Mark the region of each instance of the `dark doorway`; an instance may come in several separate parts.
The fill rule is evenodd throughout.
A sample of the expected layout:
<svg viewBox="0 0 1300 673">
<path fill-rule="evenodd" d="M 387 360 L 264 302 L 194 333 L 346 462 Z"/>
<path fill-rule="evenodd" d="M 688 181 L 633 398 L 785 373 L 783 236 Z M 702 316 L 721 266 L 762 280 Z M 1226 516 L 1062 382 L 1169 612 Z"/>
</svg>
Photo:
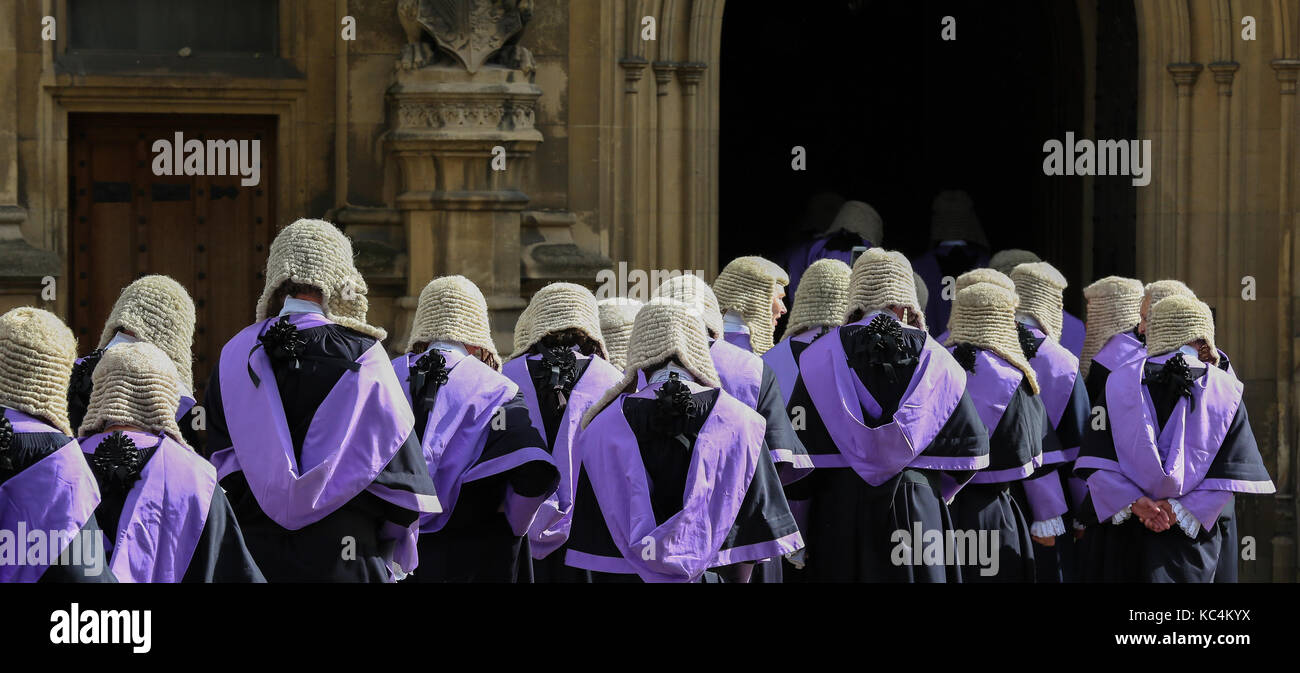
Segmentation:
<svg viewBox="0 0 1300 673">
<path fill-rule="evenodd" d="M 226 340 L 254 320 L 254 304 L 262 288 L 266 256 L 274 230 L 275 156 L 275 117 L 172 115 L 70 115 L 69 126 L 71 215 L 70 220 L 71 324 L 83 354 L 97 346 L 102 327 L 123 287 L 144 274 L 169 274 L 188 289 L 196 305 L 194 380 L 196 399 L 203 400 L 202 390 Z M 153 141 L 173 138 L 180 131 L 186 140 L 260 140 L 260 183 L 243 187 L 240 175 L 153 175 Z"/>
<path fill-rule="evenodd" d="M 1043 175 L 1043 143 L 1073 130 L 1080 138 L 1094 135 L 1084 127 L 1084 54 L 1077 3 L 1024 0 L 977 4 L 955 1 L 819 0 L 805 3 L 729 2 L 724 15 L 721 63 L 720 263 L 742 254 L 775 255 L 800 238 L 799 224 L 811 196 L 827 191 L 871 204 L 885 220 L 885 246 L 915 256 L 928 248 L 931 201 L 943 189 L 964 189 L 970 194 L 993 249 L 1028 248 L 1058 266 L 1072 282 L 1066 308 L 1081 310 L 1081 285 L 1092 277 L 1083 267 L 1083 179 L 1076 177 L 1050 177 Z M 1113 199 L 1095 214 L 1115 223 L 1131 215 L 1136 203 Z M 1113 89 L 1112 108 L 1136 110 L 1136 91 Z M 807 151 L 807 171 L 792 171 L 791 152 L 796 145 Z M 941 40 L 944 16 L 956 18 L 956 41 Z M 1129 68 L 1136 78 L 1136 51 L 1132 60 L 1107 61 L 1108 72 Z"/>
</svg>

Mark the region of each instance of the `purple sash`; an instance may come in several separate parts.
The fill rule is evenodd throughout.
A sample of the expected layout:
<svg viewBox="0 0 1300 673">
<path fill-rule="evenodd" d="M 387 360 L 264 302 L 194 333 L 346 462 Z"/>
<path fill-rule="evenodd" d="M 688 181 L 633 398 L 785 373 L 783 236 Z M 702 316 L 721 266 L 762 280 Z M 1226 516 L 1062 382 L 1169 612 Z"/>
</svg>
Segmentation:
<svg viewBox="0 0 1300 673">
<path fill-rule="evenodd" d="M 798 366 L 793 354 L 792 342 L 811 343 L 820 329 L 814 328 L 782 340 L 761 357 L 773 371 L 777 379 L 784 403 L 788 404 L 790 396 L 798 378 Z"/>
<path fill-rule="evenodd" d="M 752 352 L 752 345 L 750 335 L 748 331 L 726 331 L 724 335 L 723 339 L 728 343 L 737 347 L 747 352 Z"/>
<path fill-rule="evenodd" d="M 0 485 L 0 531 L 7 531 L 14 535 L 14 559 L 0 564 L 0 583 L 32 583 L 38 581 L 49 567 L 58 561 L 58 556 L 45 559 L 45 563 L 31 565 L 25 553 L 28 547 L 27 532 L 40 531 L 48 537 L 57 534 L 69 544 L 90 518 L 100 500 L 99 486 L 76 441 L 72 440 L 57 450 Z M 17 410 L 4 409 L 4 416 L 9 419 L 15 434 L 28 433 L 63 433 L 47 423 Z M 67 547 L 66 543 L 60 546 L 60 554 Z"/>
<path fill-rule="evenodd" d="M 976 357 L 975 372 L 967 372 L 967 390 L 990 437 L 994 434 L 1011 399 L 1023 380 L 1024 373 L 992 352 L 984 349 L 978 349 Z M 995 470 L 982 470 L 972 478 L 972 483 L 1001 483 L 1021 479 L 1030 475 L 1036 467 L 1042 464 L 1042 456 L 1038 455 L 1028 464 L 1011 468 Z"/>
<path fill-rule="evenodd" d="M 392 489 L 373 483 L 413 431 L 414 419 L 381 343 L 377 342 L 357 360 L 361 370 L 345 372 L 316 411 L 302 445 L 302 465 L 298 466 L 289 429 L 269 358 L 261 348 L 250 354 L 262 331 L 279 318 L 273 317 L 244 329 L 223 348 L 219 365 L 222 400 L 225 404 L 232 447 L 217 452 L 211 458 L 220 479 L 235 471 L 243 471 L 254 497 L 267 516 L 283 527 L 293 531 L 317 522 L 365 491 L 403 508 L 423 514 L 441 512 L 437 497 Z M 398 541 L 394 559 L 406 572 L 414 568 L 418 524 L 413 523 L 408 529 L 387 531 Z M 293 314 L 289 322 L 300 330 L 332 323 L 318 314 Z M 263 384 L 254 386 L 247 369 L 251 366 Z"/>
<path fill-rule="evenodd" d="M 215 468 L 191 450 L 165 436 L 129 431 L 123 433 L 142 449 L 157 446 L 125 500 L 119 521 L 116 540 L 110 540 L 111 558 L 109 566 L 120 583 L 176 583 L 182 581 L 204 529 L 217 481 Z M 100 433 L 81 439 L 82 450 L 90 455 L 110 433 Z"/>
<path fill-rule="evenodd" d="M 1043 402 L 1052 431 L 1055 431 L 1072 396 L 1078 374 L 1078 359 L 1064 347 L 1048 338 L 1042 331 L 1034 327 L 1026 326 L 1034 337 L 1043 339 L 1036 355 L 1030 362 L 1038 380 L 1040 391 L 1040 398 Z M 1042 462 L 1047 465 L 1071 461 L 1078 456 L 1079 447 L 1063 447 L 1058 451 L 1052 451 L 1043 455 Z"/>
<path fill-rule="evenodd" d="M 1078 318 L 1067 312 L 1063 312 L 1062 333 L 1059 344 L 1077 358 L 1081 355 L 1086 332 L 1084 322 Z"/>
<path fill-rule="evenodd" d="M 757 466 L 764 435 L 764 422 L 753 410 L 726 394 L 721 394 L 697 437 L 690 459 L 681 511 L 657 525 L 651 501 L 651 488 L 636 438 L 623 413 L 624 393 L 593 421 L 583 439 L 582 469 L 586 471 L 612 539 L 623 559 L 608 559 L 570 550 L 565 561 L 592 570 L 623 573 L 634 572 L 646 582 L 693 582 L 709 568 L 719 565 L 719 551 L 736 519 Z M 802 546 L 801 540 L 777 544 L 757 559 L 777 556 Z M 661 384 L 654 384 L 635 396 L 650 397 Z M 693 393 L 706 389 L 688 382 Z"/>
<path fill-rule="evenodd" d="M 880 486 L 907 468 L 958 471 L 980 470 L 988 465 L 988 454 L 977 457 L 948 457 L 923 455 L 959 404 L 966 386 L 964 372 L 936 341 L 927 337 L 918 365 L 891 421 L 879 427 L 868 427 L 864 422 L 863 408 L 880 412 L 880 407 L 850 367 L 837 329 L 817 340 L 804 351 L 799 363 L 800 374 L 819 415 L 840 454 L 812 454 L 815 467 L 852 467 L 869 485 Z M 945 483 L 943 497 L 950 501 L 960 487 L 950 480 Z"/>
<path fill-rule="evenodd" d="M 1112 372 L 1124 364 L 1130 362 L 1135 358 L 1142 358 L 1146 354 L 1145 345 L 1141 342 L 1129 331 L 1112 336 L 1093 358 L 1092 361 L 1099 363 Z"/>
<path fill-rule="evenodd" d="M 429 414 L 421 444 L 443 511 L 436 514 L 421 514 L 420 533 L 433 533 L 442 529 L 450 518 L 463 484 L 507 471 L 525 462 L 536 460 L 552 461 L 541 446 L 519 451 L 482 465 L 476 465 L 484 449 L 494 415 L 518 393 L 518 385 L 475 358 L 447 351 L 444 355 L 449 369 L 448 381 L 439 388 L 438 397 Z M 506 509 L 514 534 L 524 535 L 543 499 L 532 499 L 531 510 L 522 503 L 508 503 Z M 410 362 L 423 354 L 408 353 L 393 360 L 394 371 L 405 395 L 410 401 L 409 372 Z"/>
<path fill-rule="evenodd" d="M 1090 456 L 1080 457 L 1077 466 L 1118 472 L 1149 497 L 1156 499 L 1179 498 L 1199 489 L 1263 494 L 1272 493 L 1275 489 L 1271 481 L 1260 482 L 1231 479 L 1207 479 L 1206 474 L 1218 454 L 1242 399 L 1243 384 L 1234 377 L 1213 366 L 1206 366 L 1207 374 L 1196 380 L 1192 386 L 1193 399 L 1180 398 L 1163 427 L 1159 427 L 1153 401 L 1142 381 L 1145 360 L 1139 359 L 1129 362 L 1111 374 L 1106 385 L 1106 397 L 1117 462 Z M 1151 363 L 1160 364 L 1180 353 L 1176 352 L 1149 359 Z"/>
<path fill-rule="evenodd" d="M 715 340 L 710 347 L 710 354 L 720 379 L 722 389 L 752 409 L 756 408 L 762 384 L 763 360 L 748 350 L 724 340 Z"/>
<path fill-rule="evenodd" d="M 581 456 L 575 454 L 576 441 L 580 430 L 579 425 L 583 415 L 605 392 L 621 380 L 623 373 L 600 357 L 590 357 L 591 361 L 571 391 L 550 454 L 560 474 L 558 489 L 542 503 L 527 533 L 533 558 L 541 560 L 560 547 L 567 541 L 572 519 L 574 493 L 576 488 L 575 469 L 581 462 Z M 537 354 L 513 359 L 505 364 L 502 373 L 516 383 L 523 394 L 528 407 L 531 421 L 543 438 L 548 437 L 541 415 L 537 392 L 528 370 L 526 360 L 541 358 Z"/>
</svg>

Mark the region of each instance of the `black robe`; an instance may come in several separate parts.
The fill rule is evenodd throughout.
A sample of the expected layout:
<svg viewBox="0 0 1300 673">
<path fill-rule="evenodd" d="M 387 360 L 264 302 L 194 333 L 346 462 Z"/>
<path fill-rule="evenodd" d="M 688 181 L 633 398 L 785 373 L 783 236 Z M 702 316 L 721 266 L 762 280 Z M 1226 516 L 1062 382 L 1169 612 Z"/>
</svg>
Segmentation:
<svg viewBox="0 0 1300 673">
<path fill-rule="evenodd" d="M 420 566 L 406 581 L 420 583 L 451 582 L 482 582 L 509 583 L 517 580 L 523 536 L 515 535 L 502 509 L 508 488 L 523 497 L 538 497 L 554 491 L 560 476 L 554 466 L 538 461 L 529 461 L 500 474 L 462 484 L 451 515 L 441 530 L 420 535 L 418 545 Z M 511 453 L 522 448 L 546 446 L 539 434 L 531 424 L 528 409 L 521 392 L 504 406 L 505 429 L 489 429 L 479 464 Z M 428 378 L 421 389 L 412 389 L 417 436 L 423 437 L 431 410 L 428 400 L 443 394 L 436 380 Z"/>
<path fill-rule="evenodd" d="M 1212 529 L 1199 528 L 1196 538 L 1189 538 L 1177 524 L 1160 533 L 1150 532 L 1134 513 L 1118 526 L 1110 520 L 1099 522 L 1090 495 L 1078 513 L 1087 525 L 1086 557 L 1081 559 L 1081 572 L 1084 582 L 1236 582 L 1238 554 L 1233 501 L 1228 502 Z M 1238 407 L 1220 447 L 1204 479 L 1268 480 L 1250 423 L 1244 398 Z M 1114 441 L 1108 423 L 1106 428 L 1098 430 L 1089 425 L 1084 437 L 1081 454 L 1116 460 Z M 1178 394 L 1160 386 L 1148 386 L 1158 425 L 1164 427 L 1178 401 Z M 1093 406 L 1103 408 L 1110 420 L 1104 386 L 1099 396 L 1093 399 Z M 1161 365 L 1146 363 L 1143 376 L 1150 376 L 1160 369 Z M 1205 374 L 1205 367 L 1191 367 L 1191 373 L 1198 379 Z M 1079 469 L 1075 473 L 1085 479 L 1096 470 Z"/>
<path fill-rule="evenodd" d="M 693 450 L 700 431 L 718 400 L 719 389 L 712 389 L 691 394 L 692 398 L 701 408 L 700 414 L 687 420 L 681 436 L 689 440 L 690 446 L 686 451 L 677 436 L 667 436 L 654 424 L 656 399 L 624 397 L 623 412 L 636 438 L 651 489 L 651 501 L 656 523 L 661 524 L 681 511 Z M 765 442 L 759 453 L 756 470 L 735 521 L 720 550 L 725 550 L 773 540 L 795 533 L 798 528 L 784 496 L 776 467 Z M 598 556 L 618 558 L 622 556 L 612 539 L 589 479 L 584 470 L 579 476 L 576 489 L 573 521 L 567 548 Z M 590 578 L 597 583 L 641 583 L 639 575 L 593 572 Z M 708 583 L 736 577 L 733 565 L 707 571 L 699 581 Z"/>
<path fill-rule="evenodd" d="M 392 578 L 387 564 L 393 553 L 394 542 L 380 537 L 386 523 L 406 528 L 416 521 L 418 514 L 364 491 L 343 506 L 314 523 L 297 530 L 285 529 L 265 514 L 255 498 L 242 471 L 236 471 L 221 481 L 257 564 L 269 582 L 387 582 Z M 326 324 L 297 331 L 306 343 L 298 370 L 292 370 L 290 362 L 271 360 L 296 456 L 301 460 L 302 444 L 316 410 L 351 364 L 376 343 L 375 339 L 337 324 Z M 397 490 L 421 493 L 435 492 L 417 435 L 413 432 L 373 482 Z M 231 446 L 227 419 L 221 397 L 220 367 L 214 367 L 204 396 L 208 420 L 208 445 L 213 453 Z M 344 558 L 344 543 L 351 539 L 356 558 Z"/>
<path fill-rule="evenodd" d="M 784 565 L 785 582 L 960 582 L 967 572 L 958 566 L 898 564 L 894 559 L 897 543 L 892 539 L 896 531 L 913 531 L 917 524 L 924 530 L 947 531 L 954 527 L 951 514 L 940 493 L 940 472 L 908 468 L 880 486 L 872 486 L 850 468 L 817 468 L 809 476 L 786 487 L 786 493 L 793 506 L 806 507 L 806 526 L 801 529 L 807 546 L 805 568 L 797 569 L 789 561 Z M 926 333 L 906 326 L 903 330 L 904 353 L 912 359 L 911 364 L 894 364 L 892 377 L 880 367 L 867 365 L 861 358 L 849 355 L 849 365 L 882 409 L 879 418 L 866 418 L 867 424 L 875 428 L 890 422 L 916 370 L 916 360 L 925 345 Z M 988 446 L 988 436 L 970 397 L 966 392 L 930 446 L 943 447 L 945 454 L 958 455 L 976 451 Z M 803 410 L 804 428 L 795 430 L 811 455 L 839 454 L 800 376 L 791 392 L 788 410 Z M 819 338 L 841 338 L 846 353 L 856 353 L 867 334 L 861 326 L 849 326 Z M 970 478 L 970 472 L 955 476 L 959 483 Z"/>
<path fill-rule="evenodd" d="M 8 450 L 9 466 L 0 461 L 0 485 L 18 475 L 25 469 L 39 462 L 74 440 L 58 432 L 41 433 L 37 432 L 28 433 L 13 433 Z M 40 577 L 38 583 L 113 583 L 117 581 L 108 567 L 108 557 L 101 558 L 97 568 L 83 554 L 75 559 L 65 550 L 58 563 L 52 563 Z M 88 535 L 100 530 L 96 516 L 92 514 L 81 529 L 81 534 Z M 4 409 L 0 409 L 1 418 Z"/>
</svg>

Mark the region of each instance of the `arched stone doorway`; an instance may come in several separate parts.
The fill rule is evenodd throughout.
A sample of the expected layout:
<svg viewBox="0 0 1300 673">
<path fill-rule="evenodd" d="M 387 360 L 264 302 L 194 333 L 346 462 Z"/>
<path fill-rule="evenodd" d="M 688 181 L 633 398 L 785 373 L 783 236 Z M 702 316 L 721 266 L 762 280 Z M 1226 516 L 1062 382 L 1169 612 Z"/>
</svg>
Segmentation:
<svg viewBox="0 0 1300 673">
<path fill-rule="evenodd" d="M 743 254 L 774 255 L 803 235 L 800 229 L 810 197 L 825 191 L 871 203 L 885 219 L 885 245 L 915 255 L 927 248 L 931 200 L 942 189 L 964 189 L 970 193 L 993 248 L 1030 248 L 1055 264 L 1072 280 L 1071 308 L 1081 309 L 1080 287 L 1093 277 L 1093 218 L 1105 223 L 1105 235 L 1095 242 L 1109 272 L 1134 274 L 1136 189 L 1123 178 L 1047 177 L 1042 172 L 1044 140 L 1094 136 L 1093 121 L 1128 138 L 1136 138 L 1136 29 L 1131 0 L 1089 6 L 1028 0 L 982 5 L 977 12 L 962 2 L 897 3 L 860 1 L 803 4 L 798 12 L 783 12 L 766 3 L 728 3 L 723 16 L 720 62 L 719 179 L 719 263 Z M 944 16 L 956 17 L 956 40 L 944 41 L 940 35 Z M 792 148 L 799 146 L 807 152 L 807 171 L 792 170 Z M 1104 88 L 1109 98 L 1095 110 L 1085 103 L 1089 94 Z M 1098 45 L 1094 26 L 1100 17 L 1110 26 Z"/>
</svg>

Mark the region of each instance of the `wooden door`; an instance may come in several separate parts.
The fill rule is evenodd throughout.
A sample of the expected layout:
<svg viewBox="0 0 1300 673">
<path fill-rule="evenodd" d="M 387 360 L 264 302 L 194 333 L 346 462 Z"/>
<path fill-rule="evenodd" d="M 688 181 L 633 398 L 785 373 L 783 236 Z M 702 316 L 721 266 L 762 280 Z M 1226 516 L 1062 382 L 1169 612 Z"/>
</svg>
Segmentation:
<svg viewBox="0 0 1300 673">
<path fill-rule="evenodd" d="M 123 286 L 147 274 L 169 275 L 186 287 L 195 301 L 194 381 L 198 400 L 225 341 L 254 320 L 255 302 L 261 291 L 267 253 L 274 232 L 275 118 L 220 115 L 70 115 L 70 212 L 71 324 L 83 354 L 97 346 L 100 332 Z M 173 140 L 178 131 L 187 140 L 260 140 L 260 183 L 243 187 L 237 169 L 233 175 L 154 175 L 152 146 L 157 139 Z"/>
</svg>

